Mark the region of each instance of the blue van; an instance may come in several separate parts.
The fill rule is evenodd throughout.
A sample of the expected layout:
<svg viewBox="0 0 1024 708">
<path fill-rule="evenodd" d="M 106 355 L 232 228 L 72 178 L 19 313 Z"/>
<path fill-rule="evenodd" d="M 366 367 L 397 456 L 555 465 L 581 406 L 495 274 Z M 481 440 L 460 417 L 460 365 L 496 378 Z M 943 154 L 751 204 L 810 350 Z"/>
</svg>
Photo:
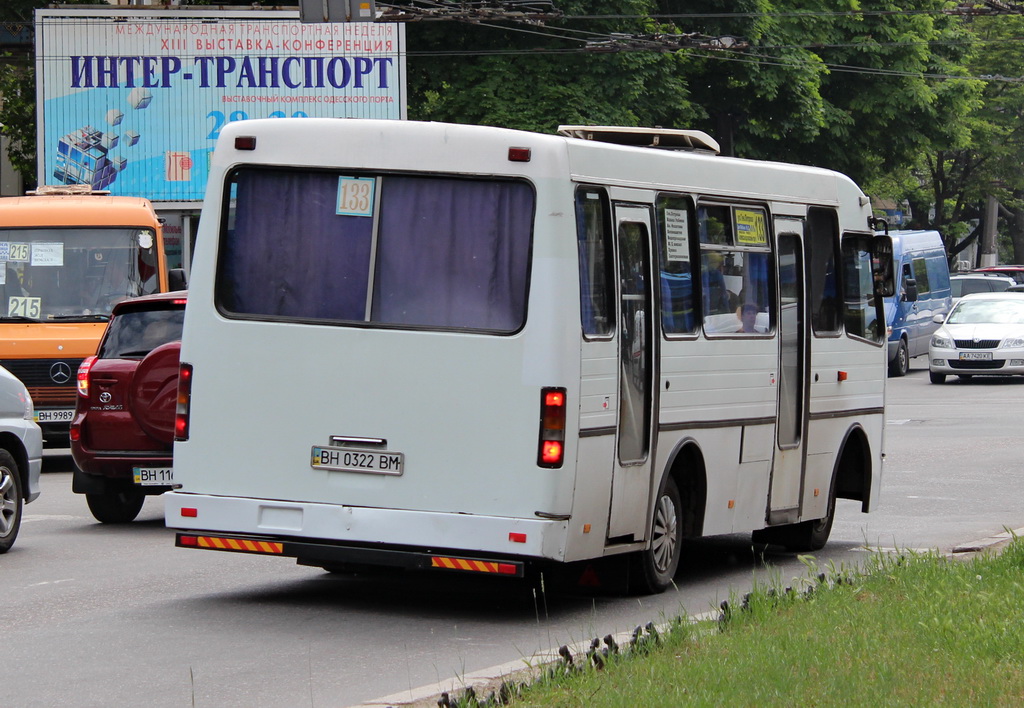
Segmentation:
<svg viewBox="0 0 1024 708">
<path fill-rule="evenodd" d="M 940 326 L 932 320 L 935 315 L 945 316 L 950 310 L 952 303 L 947 256 L 942 238 L 937 231 L 889 231 L 893 244 L 893 262 L 895 281 L 895 293 L 884 301 L 886 320 L 889 329 L 888 346 L 889 376 L 902 376 L 908 373 L 910 358 L 927 354 L 931 335 Z"/>
</svg>

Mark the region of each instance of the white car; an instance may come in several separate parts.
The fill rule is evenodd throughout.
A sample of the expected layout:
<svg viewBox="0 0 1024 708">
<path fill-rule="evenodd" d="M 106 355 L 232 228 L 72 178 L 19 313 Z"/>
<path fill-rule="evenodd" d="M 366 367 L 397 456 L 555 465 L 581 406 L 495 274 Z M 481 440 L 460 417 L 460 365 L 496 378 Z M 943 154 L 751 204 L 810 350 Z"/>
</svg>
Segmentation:
<svg viewBox="0 0 1024 708">
<path fill-rule="evenodd" d="M 929 347 L 929 375 L 932 383 L 943 383 L 948 375 L 956 375 L 965 380 L 977 375 L 990 375 L 997 376 L 1024 375 L 1024 293 L 1003 292 L 970 294 L 962 297 L 932 336 Z M 935 321 L 941 321 L 941 316 L 937 316 Z"/>
<path fill-rule="evenodd" d="M 40 494 L 39 479 L 42 463 L 42 431 L 33 420 L 33 402 L 25 386 L 4 368 L 0 367 L 0 553 L 5 553 L 12 547 L 20 529 L 23 505 L 36 499 Z"/>
</svg>

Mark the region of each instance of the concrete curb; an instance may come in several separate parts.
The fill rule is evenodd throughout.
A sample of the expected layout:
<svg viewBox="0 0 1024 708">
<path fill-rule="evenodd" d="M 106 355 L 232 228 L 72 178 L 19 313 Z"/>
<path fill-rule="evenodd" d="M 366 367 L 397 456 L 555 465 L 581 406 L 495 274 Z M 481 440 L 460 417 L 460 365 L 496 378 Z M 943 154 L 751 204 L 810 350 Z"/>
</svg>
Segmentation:
<svg viewBox="0 0 1024 708">
<path fill-rule="evenodd" d="M 976 552 L 984 551 L 1009 542 L 1014 538 L 1024 536 L 1024 528 L 1020 528 L 1012 531 L 1008 530 L 1002 533 L 971 543 L 964 544 L 957 546 L 952 549 L 953 554 Z"/>
<path fill-rule="evenodd" d="M 349 708 L 436 708 L 442 694 L 446 693 L 453 697 L 471 686 L 477 696 L 484 700 L 491 692 L 497 691 L 504 682 L 529 682 L 538 678 L 546 667 L 562 660 L 558 648 L 540 652 L 527 659 L 522 659 L 483 669 L 439 682 L 395 693 L 352 706 Z M 1024 537 L 1024 527 L 954 547 L 950 555 L 981 552 L 1009 543 L 1014 537 Z M 567 645 L 574 659 L 585 657 L 591 642 L 585 641 Z M 691 622 L 696 622 L 719 619 L 721 612 L 712 611 L 688 616 Z M 612 636 L 620 646 L 628 645 L 632 638 L 632 632 L 621 632 Z M 864 548 L 863 549 L 897 553 L 900 549 Z M 659 633 L 668 627 L 667 623 L 656 627 Z M 915 549 L 925 551 L 929 549 Z"/>
</svg>

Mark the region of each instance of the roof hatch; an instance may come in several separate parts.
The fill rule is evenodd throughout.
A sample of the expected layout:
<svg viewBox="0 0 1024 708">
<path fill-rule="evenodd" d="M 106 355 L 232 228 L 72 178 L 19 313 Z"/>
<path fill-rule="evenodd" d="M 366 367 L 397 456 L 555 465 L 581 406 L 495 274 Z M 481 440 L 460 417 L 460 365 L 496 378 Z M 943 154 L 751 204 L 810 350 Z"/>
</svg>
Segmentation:
<svg viewBox="0 0 1024 708">
<path fill-rule="evenodd" d="M 702 131 L 620 126 L 586 126 L 564 125 L 558 127 L 558 134 L 562 136 L 624 145 L 675 150 L 692 150 L 720 154 L 720 144 L 706 133 Z"/>
</svg>

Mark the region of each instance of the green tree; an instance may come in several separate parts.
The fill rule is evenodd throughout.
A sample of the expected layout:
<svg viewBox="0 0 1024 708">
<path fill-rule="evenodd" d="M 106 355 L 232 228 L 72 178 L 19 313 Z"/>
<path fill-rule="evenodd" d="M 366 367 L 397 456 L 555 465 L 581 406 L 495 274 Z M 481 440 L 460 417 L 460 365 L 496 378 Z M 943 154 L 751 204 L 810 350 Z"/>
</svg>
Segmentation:
<svg viewBox="0 0 1024 708">
<path fill-rule="evenodd" d="M 877 0 L 789 0 L 777 2 L 761 0 L 744 4 L 749 16 L 709 20 L 698 29 L 713 34 L 740 34 L 749 37 L 752 46 L 733 62 L 711 59 L 703 66 L 687 66 L 692 98 L 711 114 L 729 115 L 738 155 L 824 166 L 844 172 L 861 183 L 913 165 L 919 153 L 934 144 L 962 144 L 970 135 L 962 120 L 976 105 L 981 82 L 947 80 L 928 76 L 966 75 L 963 63 L 970 57 L 970 35 L 959 18 L 941 13 L 950 4 L 941 0 L 918 0 L 912 13 L 904 10 L 908 4 Z M 735 3 L 709 0 L 702 3 L 687 3 L 687 12 L 727 12 Z"/>
<path fill-rule="evenodd" d="M 14 168 L 21 174 L 26 187 L 30 188 L 35 184 L 36 164 L 36 128 L 35 73 L 31 50 L 24 52 L 0 52 L 0 122 L 8 140 L 8 156 Z M 0 7 L 0 22 L 11 28 L 32 27 L 34 10 L 48 7 L 48 0 L 5 0 Z M 66 0 L 65 4 L 91 4 L 90 0 Z"/>
<path fill-rule="evenodd" d="M 644 52 L 583 52 L 587 39 L 607 37 L 610 32 L 645 34 L 665 29 L 647 18 L 654 5 L 646 0 L 572 0 L 557 5 L 567 16 L 592 15 L 619 15 L 622 19 L 548 21 L 544 29 L 513 23 L 477 25 L 454 22 L 411 23 L 407 26 L 409 103 L 409 118 L 495 125 L 552 133 L 560 123 L 682 126 L 691 125 L 698 112 L 687 98 L 687 87 L 679 71 L 680 57 L 672 53 Z"/>
<path fill-rule="evenodd" d="M 977 99 L 961 114 L 958 125 L 963 134 L 950 140 L 933 140 L 909 166 L 909 176 L 891 195 L 910 201 L 916 227 L 938 229 L 943 235 L 951 258 L 976 239 L 984 227 L 985 200 L 992 195 L 1001 203 L 1004 219 L 1000 224 L 1006 239 L 1004 258 L 1024 263 L 1024 176 L 1020 167 L 1024 160 L 1024 87 L 1019 80 L 1024 74 L 1024 55 L 1020 50 L 1020 38 L 1024 32 L 1024 18 L 1018 16 L 975 17 L 962 22 L 963 30 L 969 32 L 973 50 L 965 63 L 966 70 L 973 76 L 986 77 L 984 81 L 971 81 L 977 88 Z"/>
<path fill-rule="evenodd" d="M 1020 39 L 1024 34 L 1024 16 L 975 18 L 971 23 L 978 41 L 978 51 L 970 70 L 979 75 L 993 77 L 987 82 L 983 95 L 983 106 L 978 115 L 980 125 L 963 160 L 972 159 L 977 165 L 973 181 L 965 186 L 963 200 L 974 199 L 978 204 L 987 196 L 992 195 L 1000 202 L 1005 220 L 1003 224 L 1008 243 L 1008 259 L 1015 263 L 1024 263 L 1024 124 L 1024 54 L 1020 48 Z"/>
</svg>

